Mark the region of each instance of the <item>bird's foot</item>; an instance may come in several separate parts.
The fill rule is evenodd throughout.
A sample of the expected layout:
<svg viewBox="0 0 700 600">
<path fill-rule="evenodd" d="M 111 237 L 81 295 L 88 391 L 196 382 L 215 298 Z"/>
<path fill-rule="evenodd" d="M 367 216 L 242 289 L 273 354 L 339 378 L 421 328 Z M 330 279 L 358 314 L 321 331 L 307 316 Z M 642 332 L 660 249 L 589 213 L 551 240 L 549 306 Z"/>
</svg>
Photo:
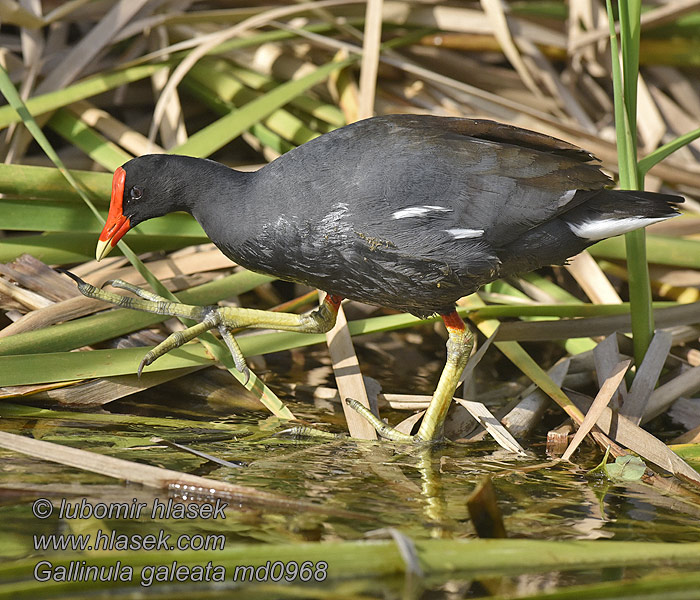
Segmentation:
<svg viewBox="0 0 700 600">
<path fill-rule="evenodd" d="M 244 376 L 246 384 L 250 375 L 244 356 L 230 330 L 247 327 L 273 329 L 306 333 L 324 333 L 330 330 L 334 324 L 342 298 L 329 294 L 316 310 L 302 314 L 295 314 L 249 309 L 237 307 L 201 306 L 189 305 L 171 301 L 159 295 L 119 279 L 107 281 L 104 285 L 111 285 L 116 288 L 128 290 L 137 296 L 136 298 L 124 296 L 95 287 L 69 271 L 57 269 L 75 281 L 80 292 L 88 297 L 102 300 L 120 307 L 135 309 L 163 316 L 173 316 L 197 322 L 183 331 L 173 333 L 145 355 L 138 369 L 139 376 L 144 368 L 161 356 L 202 334 L 214 328 L 218 329 L 232 356 L 235 366 Z"/>
<path fill-rule="evenodd" d="M 213 328 L 217 327 L 231 354 L 236 368 L 244 376 L 243 386 L 248 383 L 250 376 L 250 371 L 240 348 L 234 337 L 224 325 L 219 324 L 220 318 L 217 314 L 218 308 L 211 307 L 210 311 L 201 322 L 183 330 L 173 333 L 145 355 L 139 365 L 137 373 L 140 379 L 143 368 L 151 364 L 158 358 L 170 351 L 185 344 L 201 334 Z M 110 285 L 115 288 L 128 290 L 146 301 L 157 303 L 159 309 L 164 310 L 160 314 L 168 314 L 168 306 L 172 303 L 162 296 L 119 279 L 105 281 L 103 287 Z"/>
<path fill-rule="evenodd" d="M 250 377 L 250 371 L 238 344 L 226 327 L 220 324 L 216 309 L 213 309 L 210 314 L 199 323 L 180 331 L 174 332 L 146 354 L 139 364 L 137 373 L 140 378 L 144 367 L 153 363 L 156 359 L 194 339 L 198 336 L 214 328 L 218 328 L 233 358 L 235 367 L 244 377 L 243 385 L 246 385 Z"/>
<path fill-rule="evenodd" d="M 473 337 L 470 331 L 456 311 L 450 313 L 442 314 L 442 318 L 448 331 L 447 352 L 447 360 L 439 381 L 428 408 L 423 416 L 420 428 L 415 435 L 406 434 L 384 423 L 364 406 L 355 400 L 348 397 L 345 402 L 368 421 L 382 437 L 393 441 L 421 443 L 434 442 L 441 437 L 444 422 L 469 356 L 473 345 Z"/>
<path fill-rule="evenodd" d="M 230 309 L 224 320 L 223 308 L 215 306 L 202 306 L 186 305 L 171 301 L 157 294 L 120 279 L 106 281 L 103 286 L 111 285 L 112 287 L 129 291 L 138 297 L 136 299 L 112 293 L 92 285 L 66 270 L 59 270 L 75 281 L 80 292 L 85 296 L 105 301 L 120 307 L 136 309 L 164 316 L 173 316 L 191 319 L 199 322 L 181 331 L 174 332 L 145 355 L 139 365 L 137 373 L 140 378 L 144 367 L 153 363 L 156 359 L 194 339 L 198 336 L 212 329 L 217 328 L 230 351 L 236 368 L 244 375 L 244 385 L 249 381 L 250 372 L 239 346 L 229 329 L 239 324 L 231 321 Z"/>
<path fill-rule="evenodd" d="M 292 437 L 296 439 L 305 438 L 332 440 L 344 439 L 348 436 L 342 433 L 333 433 L 325 431 L 308 426 L 296 426 L 276 433 L 275 436 L 279 436 Z"/>
<path fill-rule="evenodd" d="M 373 426 L 377 433 L 384 438 L 392 441 L 405 442 L 420 442 L 425 441 L 416 436 L 404 433 L 385 423 L 381 420 L 362 404 L 353 398 L 346 398 L 345 401 L 347 405 L 358 413 Z"/>
</svg>

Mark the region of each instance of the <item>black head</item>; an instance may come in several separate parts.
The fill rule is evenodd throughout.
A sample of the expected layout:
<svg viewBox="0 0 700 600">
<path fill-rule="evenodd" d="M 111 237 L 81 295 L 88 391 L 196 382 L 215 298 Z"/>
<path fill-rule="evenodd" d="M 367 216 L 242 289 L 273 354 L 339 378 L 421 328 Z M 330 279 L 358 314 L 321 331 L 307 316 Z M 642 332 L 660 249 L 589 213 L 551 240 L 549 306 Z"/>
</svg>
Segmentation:
<svg viewBox="0 0 700 600">
<path fill-rule="evenodd" d="M 231 171 L 228 167 L 209 160 L 177 155 L 155 154 L 134 158 L 115 170 L 113 179 L 110 207 L 106 224 L 99 238 L 96 255 L 98 261 L 105 256 L 130 229 L 149 219 L 162 216 L 171 212 L 184 210 L 189 212 L 199 196 L 197 192 L 198 183 L 205 185 L 204 181 L 211 171 Z"/>
</svg>

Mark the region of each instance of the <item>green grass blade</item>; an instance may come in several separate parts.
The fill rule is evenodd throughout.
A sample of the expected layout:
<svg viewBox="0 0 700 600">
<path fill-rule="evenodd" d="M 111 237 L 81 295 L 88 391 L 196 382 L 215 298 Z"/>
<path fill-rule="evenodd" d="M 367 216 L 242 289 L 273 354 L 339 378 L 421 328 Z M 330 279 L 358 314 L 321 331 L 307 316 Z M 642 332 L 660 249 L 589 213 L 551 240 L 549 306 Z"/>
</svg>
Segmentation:
<svg viewBox="0 0 700 600">
<path fill-rule="evenodd" d="M 639 39 L 641 4 L 638 0 L 619 3 L 620 10 L 622 57 L 622 70 L 619 62 L 617 42 L 611 0 L 606 0 L 610 30 L 616 132 L 618 147 L 618 159 L 620 175 L 620 186 L 624 189 L 639 189 L 640 181 L 637 167 L 636 130 L 637 81 L 639 54 Z M 651 309 L 651 288 L 647 263 L 645 234 L 644 230 L 638 230 L 625 235 L 625 243 L 627 247 L 630 299 L 633 307 L 632 319 L 635 361 L 637 365 L 641 364 L 652 337 L 654 328 L 653 313 Z"/>
<path fill-rule="evenodd" d="M 53 201 L 46 199 L 30 199 L 6 197 L 0 200 L 0 221 L 4 230 L 89 233 L 100 234 L 101 226 L 82 202 Z M 190 243 L 200 243 L 208 239 L 200 225 L 188 215 L 181 213 L 173 213 L 161 218 L 141 223 L 130 232 L 130 240 L 132 244 L 142 235 L 180 238 L 193 238 Z M 106 209 L 98 209 L 104 219 L 107 214 Z M 0 239 L 0 244 L 5 240 Z"/>
<path fill-rule="evenodd" d="M 651 168 L 677 150 L 686 145 L 700 138 L 700 128 L 682 135 L 658 148 L 639 161 L 638 166 L 638 171 L 643 178 Z"/>
<path fill-rule="evenodd" d="M 134 66 L 112 73 L 96 75 L 65 88 L 28 99 L 25 106 L 31 116 L 37 116 L 68 105 L 79 100 L 89 98 L 126 84 L 144 79 L 151 76 L 159 70 L 167 67 L 169 63 L 160 63 Z M 4 128 L 13 123 L 18 123 L 23 120 L 11 105 L 0 107 L 0 129 Z"/>
<path fill-rule="evenodd" d="M 221 115 L 226 115 L 236 110 L 236 106 L 230 102 L 224 100 L 217 95 L 205 86 L 194 80 L 190 73 L 185 78 L 182 83 L 187 92 L 206 105 L 211 109 Z M 259 140 L 262 145 L 273 150 L 279 154 L 283 154 L 293 149 L 295 145 L 285 140 L 262 123 L 257 123 L 249 129 L 250 133 Z"/>
<path fill-rule="evenodd" d="M 60 171 L 54 168 L 0 163 L 0 193 L 31 198 L 44 198 L 62 200 L 80 198 L 74 187 L 63 176 Z M 73 179 L 94 198 L 96 202 L 106 207 L 108 205 L 111 186 L 112 175 L 108 173 L 101 173 L 71 169 L 70 173 Z"/>
<path fill-rule="evenodd" d="M 0 386 L 24 385 L 30 383 L 48 383 L 124 375 L 135 375 L 142 358 L 151 347 L 100 350 L 93 350 L 89 352 L 54 352 L 35 354 L 4 356 L 0 358 Z M 201 344 L 190 343 L 163 356 L 147 369 L 149 372 L 190 367 L 196 365 L 210 364 L 212 359 Z"/>
<path fill-rule="evenodd" d="M 341 127 L 346 124 L 344 115 L 338 107 L 321 101 L 306 95 L 302 95 L 295 98 L 289 103 L 289 107 L 295 107 L 316 118 L 326 122 L 334 127 Z M 226 69 L 230 76 L 234 77 L 246 86 L 259 92 L 270 92 L 281 83 L 268 76 L 246 68 L 227 60 L 220 59 L 216 61 L 212 59 L 213 64 L 219 61 L 226 64 Z M 195 68 L 205 65 L 203 60 Z"/>
<path fill-rule="evenodd" d="M 641 365 L 652 338 L 654 330 L 654 324 L 653 313 L 651 309 L 652 295 L 647 260 L 646 232 L 642 229 L 625 234 L 625 244 L 627 248 L 630 302 L 632 303 L 632 323 L 635 364 Z"/>
<path fill-rule="evenodd" d="M 65 167 L 41 129 L 36 122 L 17 92 L 9 77 L 8 73 L 4 68 L 0 67 L 0 91 L 6 99 L 11 107 L 23 121 L 25 126 L 42 149 L 59 170 L 66 179 L 82 197 L 84 201 L 99 221 L 101 221 L 101 217 L 94 205 L 70 173 Z"/>
<path fill-rule="evenodd" d="M 238 111 L 248 103 L 265 97 L 257 92 L 251 91 L 235 78 L 228 70 L 229 64 L 225 61 L 221 61 L 215 64 L 211 61 L 206 61 L 195 66 L 187 76 L 195 82 L 194 88 L 198 87 L 213 92 L 222 102 L 217 106 L 226 108 L 225 115 Z M 261 121 L 265 126 L 286 140 L 294 145 L 300 145 L 318 137 L 318 133 L 310 129 L 298 118 L 283 108 L 277 108 Z"/>
<path fill-rule="evenodd" d="M 628 114 L 625 108 L 624 99 L 623 74 L 620 64 L 618 43 L 612 9 L 611 0 L 606 0 L 610 31 L 611 57 L 611 65 L 613 84 L 614 106 L 614 114 L 616 126 L 616 137 L 618 152 L 618 160 L 620 168 L 620 183 L 623 188 L 630 189 L 629 175 L 636 171 L 636 155 L 632 153 L 632 143 L 629 124 L 627 120 Z"/>
<path fill-rule="evenodd" d="M 74 188 L 99 221 L 103 222 L 102 217 L 86 194 L 65 167 L 19 96 L 6 71 L 0 67 L 0 90 L 11 105 L 17 112 L 32 135 L 63 175 Z M 256 392 L 261 402 L 271 410 L 274 414 L 283 418 L 293 418 L 292 414 L 260 379 L 252 372 L 245 387 Z M 221 362 L 238 381 L 243 383 L 244 377 L 235 367 L 231 356 L 224 344 L 216 339 L 212 334 L 206 333 L 198 338 L 199 342 L 204 345 L 208 352 Z M 177 298 L 162 285 L 145 266 L 123 240 L 117 245 L 134 267 L 138 271 L 157 293 L 176 302 Z M 190 325 L 186 319 L 181 319 L 185 324 Z"/>
<path fill-rule="evenodd" d="M 73 145 L 81 150 L 97 163 L 111 172 L 133 157 L 90 127 L 70 111 L 60 108 L 51 118 L 48 122 L 49 127 Z"/>
<path fill-rule="evenodd" d="M 0 67 L 0 91 L 5 97 L 10 105 L 21 118 L 25 126 L 42 149 L 67 181 L 73 187 L 100 224 L 104 224 L 104 220 L 92 201 L 67 169 L 36 122 L 17 92 L 4 68 Z M 133 252 L 128 247 L 125 242 L 120 241 L 120 248 L 141 275 L 159 292 L 168 297 L 170 293 L 158 282 Z"/>
<path fill-rule="evenodd" d="M 682 268 L 700 269 L 700 241 L 685 239 L 681 239 L 655 235 L 648 235 L 647 240 L 647 251 L 649 262 L 657 264 L 674 266 Z M 601 241 L 588 249 L 594 257 L 623 260 L 627 257 L 626 243 L 621 239 L 617 237 Z"/>
<path fill-rule="evenodd" d="M 628 122 L 630 126 L 629 134 L 632 142 L 631 149 L 636 149 L 637 143 L 636 117 L 637 113 L 637 88 L 639 65 L 639 56 L 640 34 L 641 0 L 628 0 L 618 3 L 620 20 L 620 33 L 622 57 L 622 68 L 624 103 Z M 632 157 L 635 161 L 635 179 L 637 179 L 636 166 L 636 153 Z"/>
<path fill-rule="evenodd" d="M 35 598 L 74 597 L 88 590 L 98 597 L 100 588 L 106 595 L 119 596 L 114 588 L 135 587 L 143 568 L 152 565 L 170 565 L 174 561 L 183 566 L 202 565 L 208 561 L 227 566 L 227 582 L 234 578 L 235 565 L 265 566 L 278 562 L 299 564 L 326 565 L 328 580 L 348 580 L 354 577 L 373 577 L 380 580 L 409 574 L 406 561 L 396 543 L 392 541 L 333 541 L 320 542 L 264 543 L 257 544 L 243 543 L 227 545 L 225 549 L 215 551 L 129 551 L 89 555 L 89 565 L 106 569 L 118 561 L 133 568 L 133 577 L 121 582 L 117 577 L 105 582 L 55 579 L 47 581 L 36 581 L 37 555 L 17 561 L 6 561 L 0 567 L 0 598 Z M 468 579 L 538 572 L 591 569 L 641 569 L 657 565 L 693 567 L 697 565 L 700 555 L 700 543 L 669 543 L 622 541 L 497 539 L 479 540 L 426 539 L 415 541 L 416 559 L 426 575 L 434 576 L 441 573 L 454 573 L 461 578 Z M 85 554 L 74 553 L 50 557 L 53 572 L 61 572 L 55 567 L 62 567 L 65 571 L 87 559 Z M 296 597 L 330 597 L 324 593 L 301 593 L 304 589 L 313 590 L 318 583 L 309 581 L 308 588 L 297 586 L 289 596 Z M 275 589 L 273 594 L 264 593 L 254 597 L 285 597 Z M 597 598 L 622 597 L 602 595 Z M 331 596 L 349 595 L 343 592 Z"/>
<path fill-rule="evenodd" d="M 78 412 L 63 410 L 53 410 L 12 403 L 5 401 L 0 404 L 0 417 L 5 418 L 28 419 L 68 419 L 88 423 L 132 425 L 139 427 L 190 428 L 196 430 L 227 431 L 232 433 L 241 430 L 238 426 L 227 423 L 191 420 L 169 416 L 166 418 L 127 414 L 116 414 L 101 412 Z"/>
<path fill-rule="evenodd" d="M 324 80 L 334 71 L 344 68 L 357 61 L 359 57 L 352 57 L 342 61 L 332 62 L 318 68 L 313 72 L 299 79 L 290 81 L 281 85 L 265 95 L 247 104 L 239 110 L 231 113 L 194 134 L 183 144 L 172 152 L 194 156 L 205 157 L 210 155 L 248 129 L 253 125 L 310 88 Z"/>
<path fill-rule="evenodd" d="M 22 254 L 27 253 L 44 262 L 51 265 L 63 265 L 88 261 L 94 259 L 95 246 L 95 235 L 91 233 L 71 232 L 51 232 L 38 235 L 14 236 L 0 239 L 0 262 L 10 262 Z M 131 243 L 135 252 L 142 253 L 160 251 L 170 251 L 183 248 L 198 243 L 206 243 L 209 238 L 182 237 L 136 236 Z M 122 249 L 118 248 L 112 253 L 115 255 L 121 253 Z"/>
<path fill-rule="evenodd" d="M 575 296 L 564 289 L 548 278 L 543 276 L 536 271 L 533 271 L 522 276 L 521 278 L 535 285 L 540 289 L 554 298 L 559 302 L 581 304 L 583 303 Z"/>
</svg>

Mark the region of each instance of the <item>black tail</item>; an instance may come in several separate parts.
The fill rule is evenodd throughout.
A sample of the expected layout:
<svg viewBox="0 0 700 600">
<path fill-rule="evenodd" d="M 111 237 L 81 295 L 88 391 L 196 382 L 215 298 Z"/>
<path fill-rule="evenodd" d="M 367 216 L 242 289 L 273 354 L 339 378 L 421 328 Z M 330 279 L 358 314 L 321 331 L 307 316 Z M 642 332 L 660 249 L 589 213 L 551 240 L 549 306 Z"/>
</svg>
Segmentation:
<svg viewBox="0 0 700 600">
<path fill-rule="evenodd" d="M 504 256 L 508 256 L 507 267 L 502 269 L 501 276 L 527 272 L 544 265 L 561 264 L 597 241 L 625 233 L 678 215 L 677 205 L 684 201 L 678 196 L 641 191 L 628 191 L 603 189 L 591 191 L 577 191 L 571 202 L 573 208 L 562 213 L 558 217 L 531 229 L 501 250 Z"/>
<path fill-rule="evenodd" d="M 578 206 L 561 216 L 575 235 L 586 240 L 598 240 L 622 234 L 679 215 L 677 206 L 685 200 L 681 196 L 634 190 L 604 190 L 578 191 L 574 203 Z"/>
</svg>

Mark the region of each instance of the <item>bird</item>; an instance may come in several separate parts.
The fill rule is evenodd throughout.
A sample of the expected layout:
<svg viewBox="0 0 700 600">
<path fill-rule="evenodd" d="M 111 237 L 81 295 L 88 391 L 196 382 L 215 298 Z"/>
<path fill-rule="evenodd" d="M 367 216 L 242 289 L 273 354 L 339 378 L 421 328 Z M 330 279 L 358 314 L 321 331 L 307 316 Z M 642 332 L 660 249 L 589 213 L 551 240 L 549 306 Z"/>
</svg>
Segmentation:
<svg viewBox="0 0 700 600">
<path fill-rule="evenodd" d="M 561 264 L 597 241 L 625 233 L 679 215 L 680 196 L 642 191 L 612 189 L 613 183 L 590 153 L 565 141 L 514 126 L 481 119 L 406 114 L 378 116 L 356 122 L 320 136 L 292 150 L 255 172 L 240 172 L 212 160 L 166 154 L 146 155 L 132 159 L 114 171 L 108 217 L 96 248 L 96 260 L 102 259 L 130 229 L 145 221 L 177 210 L 190 213 L 225 256 L 247 269 L 321 289 L 327 294 L 316 310 L 300 315 L 226 307 L 200 307 L 175 303 L 121 281 L 115 285 L 133 291 L 140 298 L 129 298 L 82 284 L 81 293 L 123 306 L 198 320 L 198 324 L 167 339 L 145 356 L 138 371 L 163 354 L 208 329 L 218 329 L 242 372 L 248 368 L 229 329 L 244 326 L 316 333 L 330 331 L 343 298 L 427 317 L 439 314 L 447 328 L 446 363 L 417 434 L 407 435 L 387 426 L 354 400 L 345 399 L 386 438 L 397 441 L 431 442 L 440 438 L 445 417 L 474 343 L 473 335 L 455 309 L 456 300 L 499 278 L 525 273 L 543 266 Z"/>
</svg>

